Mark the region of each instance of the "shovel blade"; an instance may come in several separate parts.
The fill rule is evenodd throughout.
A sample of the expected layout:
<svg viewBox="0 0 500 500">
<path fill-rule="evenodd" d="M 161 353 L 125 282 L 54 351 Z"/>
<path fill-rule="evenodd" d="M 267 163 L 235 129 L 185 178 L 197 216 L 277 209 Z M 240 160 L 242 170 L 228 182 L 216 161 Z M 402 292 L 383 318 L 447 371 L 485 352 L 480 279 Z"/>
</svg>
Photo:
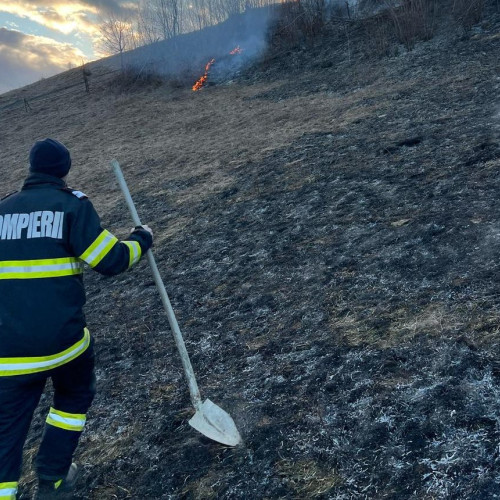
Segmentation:
<svg viewBox="0 0 500 500">
<path fill-rule="evenodd" d="M 198 410 L 193 417 L 189 420 L 189 424 L 200 433 L 213 440 L 229 446 L 237 446 L 241 441 L 241 437 L 231 416 L 221 408 L 207 398 Z"/>
</svg>

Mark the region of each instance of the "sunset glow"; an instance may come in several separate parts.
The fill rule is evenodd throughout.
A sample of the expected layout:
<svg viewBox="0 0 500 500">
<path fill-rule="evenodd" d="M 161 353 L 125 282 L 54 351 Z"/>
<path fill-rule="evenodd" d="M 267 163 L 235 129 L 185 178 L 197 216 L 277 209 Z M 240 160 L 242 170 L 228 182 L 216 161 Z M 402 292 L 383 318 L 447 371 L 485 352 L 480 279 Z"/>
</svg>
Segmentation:
<svg viewBox="0 0 500 500">
<path fill-rule="evenodd" d="M 99 18 L 99 8 L 106 8 L 110 11 L 134 8 L 135 2 L 115 0 L 79 0 L 72 2 L 61 0 L 1 0 L 0 5 L 0 93 L 28 84 L 43 77 L 47 77 L 67 69 L 95 59 L 103 55 L 97 46 L 100 37 L 98 28 Z"/>
</svg>

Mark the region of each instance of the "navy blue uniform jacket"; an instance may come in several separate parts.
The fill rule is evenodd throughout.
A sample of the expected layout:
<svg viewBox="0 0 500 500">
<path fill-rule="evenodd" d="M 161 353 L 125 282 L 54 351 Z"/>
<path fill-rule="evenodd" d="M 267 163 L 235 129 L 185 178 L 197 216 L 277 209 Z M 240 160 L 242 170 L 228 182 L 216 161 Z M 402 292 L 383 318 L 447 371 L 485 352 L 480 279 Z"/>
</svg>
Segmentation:
<svg viewBox="0 0 500 500">
<path fill-rule="evenodd" d="M 115 275 L 133 266 L 152 245 L 152 237 L 145 229 L 137 228 L 125 241 L 120 241 L 109 232 L 102 228 L 99 217 L 89 199 L 82 193 L 67 187 L 62 179 L 44 174 L 32 174 L 25 182 L 22 190 L 0 201 L 0 376 L 34 373 L 54 368 L 72 360 L 84 352 L 91 342 L 82 308 L 86 302 L 82 275 L 84 264 L 105 275 Z"/>
</svg>

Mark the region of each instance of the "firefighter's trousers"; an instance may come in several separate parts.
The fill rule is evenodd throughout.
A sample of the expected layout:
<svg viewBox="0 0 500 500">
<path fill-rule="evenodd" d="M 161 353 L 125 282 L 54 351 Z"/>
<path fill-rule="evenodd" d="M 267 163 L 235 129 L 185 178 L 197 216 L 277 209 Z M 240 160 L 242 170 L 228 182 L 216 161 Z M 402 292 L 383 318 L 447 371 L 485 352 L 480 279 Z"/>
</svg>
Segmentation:
<svg viewBox="0 0 500 500">
<path fill-rule="evenodd" d="M 87 411 L 95 394 L 94 356 L 92 343 L 79 357 L 55 369 L 35 374 L 11 376 L 0 376 L 0 498 L 16 498 L 8 495 L 16 491 L 21 471 L 23 446 L 28 432 L 33 414 L 38 404 L 48 378 L 52 379 L 54 390 L 54 399 L 46 421 L 41 444 L 35 462 L 39 478 L 57 481 L 65 477 L 71 464 L 72 458 L 85 424 Z"/>
</svg>

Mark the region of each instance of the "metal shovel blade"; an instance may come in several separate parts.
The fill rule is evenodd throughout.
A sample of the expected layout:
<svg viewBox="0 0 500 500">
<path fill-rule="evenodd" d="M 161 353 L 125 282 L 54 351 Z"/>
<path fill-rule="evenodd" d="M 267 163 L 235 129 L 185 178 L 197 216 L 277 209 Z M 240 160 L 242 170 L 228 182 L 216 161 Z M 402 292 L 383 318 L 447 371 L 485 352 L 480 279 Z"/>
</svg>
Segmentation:
<svg viewBox="0 0 500 500">
<path fill-rule="evenodd" d="M 221 408 L 207 398 L 198 409 L 193 417 L 189 420 L 189 424 L 195 429 L 210 439 L 229 446 L 237 446 L 241 441 L 241 437 L 231 416 Z"/>
</svg>

